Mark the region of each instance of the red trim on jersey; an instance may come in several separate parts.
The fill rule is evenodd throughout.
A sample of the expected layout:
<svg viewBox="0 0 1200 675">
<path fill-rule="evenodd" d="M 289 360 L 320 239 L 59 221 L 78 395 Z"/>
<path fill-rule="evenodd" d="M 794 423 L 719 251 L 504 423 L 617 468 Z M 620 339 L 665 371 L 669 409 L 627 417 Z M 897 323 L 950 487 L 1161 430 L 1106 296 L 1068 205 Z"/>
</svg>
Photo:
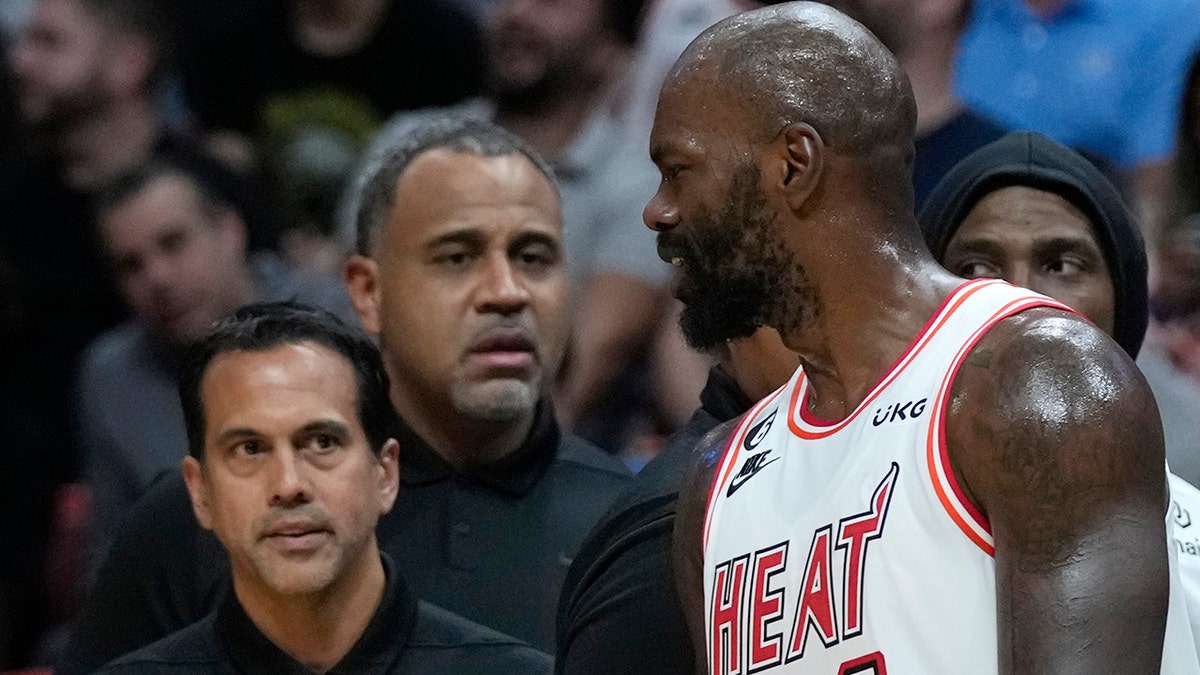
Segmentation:
<svg viewBox="0 0 1200 675">
<path fill-rule="evenodd" d="M 730 439 L 722 455 L 721 463 L 710 488 L 705 507 L 705 519 L 702 540 L 702 550 L 706 555 L 711 524 L 712 507 L 721 487 L 728 481 L 731 472 L 735 466 L 745 437 L 759 413 L 783 391 L 783 386 L 761 400 L 744 415 L 741 423 L 731 435 Z"/>
<path fill-rule="evenodd" d="M 806 375 L 802 375 L 792 393 L 788 410 L 788 425 L 793 434 L 803 439 L 810 440 L 828 437 L 848 425 L 877 398 L 881 395 L 888 385 L 900 375 L 907 366 L 962 304 L 972 295 L 988 286 L 1005 282 L 995 279 L 976 279 L 962 283 L 944 299 L 901 356 L 896 360 L 863 401 L 844 419 L 836 421 L 820 420 L 808 412 L 808 389 Z M 795 421 L 797 414 L 805 423 L 819 429 L 814 431 L 803 429 Z M 803 388 L 804 399 L 799 399 Z"/>
<path fill-rule="evenodd" d="M 927 463 L 930 479 L 943 508 L 968 538 L 990 556 L 995 557 L 995 547 L 964 520 L 955 505 L 957 503 L 978 528 L 991 537 L 990 523 L 980 509 L 966 494 L 950 460 L 945 431 L 945 421 L 948 414 L 949 394 L 953 381 L 967 356 L 984 336 L 1000 321 L 1027 310 L 1040 307 L 1047 307 L 1075 312 L 1061 303 L 1045 297 L 1031 295 L 1012 300 L 996 311 L 981 324 L 955 355 L 950 367 L 940 383 L 931 424 L 936 426 L 927 436 Z M 945 491 L 947 487 L 953 495 L 953 502 Z M 939 475 L 944 475 L 945 486 L 939 479 Z M 940 460 L 941 474 L 938 473 L 938 460 Z"/>
</svg>

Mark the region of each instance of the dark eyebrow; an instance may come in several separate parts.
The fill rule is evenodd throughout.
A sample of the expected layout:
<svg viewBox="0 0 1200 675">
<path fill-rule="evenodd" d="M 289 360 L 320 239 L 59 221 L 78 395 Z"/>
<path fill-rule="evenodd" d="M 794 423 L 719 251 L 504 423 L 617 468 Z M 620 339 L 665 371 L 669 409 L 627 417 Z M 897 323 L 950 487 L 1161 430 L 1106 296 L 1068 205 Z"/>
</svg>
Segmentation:
<svg viewBox="0 0 1200 675">
<path fill-rule="evenodd" d="M 226 430 L 219 435 L 215 440 L 216 445 L 223 445 L 228 442 L 234 440 L 241 440 L 262 436 L 260 432 L 254 429 L 246 427 L 239 427 Z"/>
<path fill-rule="evenodd" d="M 657 165 L 660 165 L 667 160 L 667 157 L 673 155 L 686 155 L 686 152 L 675 143 L 658 141 L 651 143 L 649 152 L 651 161 Z"/>
<path fill-rule="evenodd" d="M 336 420 L 326 419 L 313 421 L 307 424 L 298 431 L 298 435 L 308 435 L 325 434 L 335 436 L 342 438 L 348 438 L 351 434 L 349 427 L 345 424 Z"/>
<path fill-rule="evenodd" d="M 472 247 L 476 247 L 480 246 L 484 238 L 478 231 L 471 229 L 461 229 L 441 234 L 425 243 L 425 249 L 434 249 L 440 246 L 448 244 L 459 243 Z"/>
<path fill-rule="evenodd" d="M 1060 236 L 1046 239 L 1039 239 L 1034 242 L 1035 248 L 1041 251 L 1047 250 L 1057 252 L 1082 249 L 1091 252 L 1101 252 L 1101 247 L 1093 238 L 1085 236 L 1076 236 L 1068 237 Z"/>
<path fill-rule="evenodd" d="M 998 255 L 1004 252 L 1003 247 L 991 239 L 980 237 L 961 237 L 959 238 L 951 237 L 951 243 L 956 250 L 960 252 L 977 253 L 992 255 Z M 950 250 L 950 246 L 947 246 L 947 254 Z"/>
<path fill-rule="evenodd" d="M 541 244 L 556 251 L 561 250 L 562 246 L 559 240 L 544 232 L 538 231 L 526 231 L 518 234 L 510 245 L 510 250 L 519 250 L 524 247 L 533 244 Z"/>
</svg>

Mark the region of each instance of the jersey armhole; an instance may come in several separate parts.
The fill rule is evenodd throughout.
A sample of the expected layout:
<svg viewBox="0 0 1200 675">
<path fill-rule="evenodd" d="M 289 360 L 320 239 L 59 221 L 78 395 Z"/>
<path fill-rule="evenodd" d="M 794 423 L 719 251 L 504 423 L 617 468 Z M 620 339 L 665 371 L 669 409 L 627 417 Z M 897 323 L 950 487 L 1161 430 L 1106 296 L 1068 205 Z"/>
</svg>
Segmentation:
<svg viewBox="0 0 1200 675">
<path fill-rule="evenodd" d="M 951 365 L 939 386 L 933 409 L 927 441 L 926 455 L 928 472 L 934 491 L 947 514 L 968 539 L 990 556 L 995 556 L 994 541 L 989 523 L 979 506 L 972 501 L 963 489 L 949 456 L 946 428 L 952 385 L 965 359 L 989 330 L 999 322 L 1024 311 L 1039 307 L 1047 307 L 1075 312 L 1059 302 L 1040 296 L 1026 296 L 1007 303 L 994 312 L 964 343 L 952 361 Z"/>
<path fill-rule="evenodd" d="M 714 512 L 718 504 L 721 487 L 729 481 L 731 470 L 735 467 L 746 435 L 763 409 L 777 398 L 787 387 L 785 385 L 760 401 L 747 412 L 735 427 L 722 454 L 722 458 L 714 475 L 706 501 L 702 542 L 702 552 L 707 556 L 710 535 L 714 525 Z"/>
</svg>

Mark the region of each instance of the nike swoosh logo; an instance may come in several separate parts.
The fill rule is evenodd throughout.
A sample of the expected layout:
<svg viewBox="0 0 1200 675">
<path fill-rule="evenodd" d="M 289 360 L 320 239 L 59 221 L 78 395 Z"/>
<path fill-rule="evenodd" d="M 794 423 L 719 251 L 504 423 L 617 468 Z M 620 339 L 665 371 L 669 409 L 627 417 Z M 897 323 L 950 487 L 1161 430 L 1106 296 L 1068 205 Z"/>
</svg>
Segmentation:
<svg viewBox="0 0 1200 675">
<path fill-rule="evenodd" d="M 731 480 L 726 495 L 730 497 L 751 478 L 767 466 L 781 459 L 777 457 L 755 467 L 749 474 L 738 474 Z"/>
</svg>

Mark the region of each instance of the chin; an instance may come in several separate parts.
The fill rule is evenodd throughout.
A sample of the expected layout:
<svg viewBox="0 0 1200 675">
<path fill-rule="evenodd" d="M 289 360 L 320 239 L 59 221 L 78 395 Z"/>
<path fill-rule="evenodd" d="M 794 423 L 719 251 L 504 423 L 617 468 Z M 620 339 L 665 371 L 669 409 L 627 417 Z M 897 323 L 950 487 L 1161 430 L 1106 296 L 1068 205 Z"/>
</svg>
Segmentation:
<svg viewBox="0 0 1200 675">
<path fill-rule="evenodd" d="M 540 397 L 538 383 L 512 379 L 496 379 L 478 383 L 456 382 L 452 392 L 452 400 L 456 412 L 470 418 L 483 421 L 504 422 L 518 421 L 532 415 L 535 410 Z"/>
<path fill-rule="evenodd" d="M 279 596 L 301 596 L 319 593 L 329 588 L 337 577 L 337 571 L 331 561 L 314 561 L 303 563 L 290 563 L 276 561 L 259 570 L 263 580 L 272 593 Z"/>
</svg>

